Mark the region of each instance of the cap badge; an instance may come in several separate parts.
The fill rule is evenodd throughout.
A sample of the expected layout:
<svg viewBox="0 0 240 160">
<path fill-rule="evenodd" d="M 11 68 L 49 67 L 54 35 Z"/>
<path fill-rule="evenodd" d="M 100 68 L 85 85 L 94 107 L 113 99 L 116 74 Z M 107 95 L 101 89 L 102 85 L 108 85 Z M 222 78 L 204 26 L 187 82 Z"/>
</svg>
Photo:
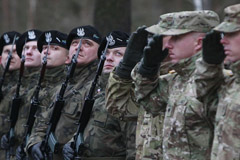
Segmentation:
<svg viewBox="0 0 240 160">
<path fill-rule="evenodd" d="M 80 38 L 81 37 L 85 35 L 84 29 L 82 28 L 78 28 L 77 30 L 77 34 Z"/>
<path fill-rule="evenodd" d="M 31 39 L 35 39 L 36 37 L 35 32 L 33 31 L 28 31 L 28 38 Z"/>
<path fill-rule="evenodd" d="M 10 39 L 7 33 L 6 35 L 5 33 L 4 37 L 5 43 L 9 43 L 10 41 Z"/>
<path fill-rule="evenodd" d="M 47 43 L 48 43 L 52 41 L 51 33 L 49 32 L 47 33 L 45 33 L 45 38 L 47 39 L 45 39 Z"/>
<path fill-rule="evenodd" d="M 110 36 L 106 37 L 107 41 L 109 41 L 109 45 L 112 46 L 115 44 L 115 41 L 112 35 L 108 35 Z"/>
</svg>

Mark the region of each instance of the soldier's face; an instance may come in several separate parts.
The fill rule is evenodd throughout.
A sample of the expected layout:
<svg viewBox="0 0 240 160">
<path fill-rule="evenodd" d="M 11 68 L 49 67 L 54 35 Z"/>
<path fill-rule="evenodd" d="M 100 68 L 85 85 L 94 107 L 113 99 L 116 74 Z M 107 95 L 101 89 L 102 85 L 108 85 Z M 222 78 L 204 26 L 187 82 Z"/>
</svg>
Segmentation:
<svg viewBox="0 0 240 160">
<path fill-rule="evenodd" d="M 31 42 L 27 42 L 23 48 L 22 54 L 25 54 L 25 64 L 23 64 L 27 67 L 40 67 L 41 65 L 41 53 L 38 51 L 37 46 L 37 41 L 29 41 Z"/>
<path fill-rule="evenodd" d="M 11 71 L 16 70 L 20 68 L 20 62 L 21 64 L 20 58 L 17 54 L 16 50 L 16 46 L 14 44 L 13 49 L 11 63 L 10 62 L 9 71 Z M 4 68 L 5 68 L 7 61 L 9 52 L 12 50 L 12 45 L 7 45 L 3 47 L 3 50 L 1 58 L 1 63 L 3 67 Z"/>
<path fill-rule="evenodd" d="M 182 59 L 190 57 L 194 54 L 195 54 L 194 47 L 195 37 L 191 35 L 193 34 L 191 33 L 187 33 L 187 34 L 172 36 L 171 36 L 166 45 L 166 49 L 167 47 L 169 50 L 169 58 L 170 58 L 172 63 L 176 63 L 180 61 Z"/>
<path fill-rule="evenodd" d="M 240 38 L 240 31 L 236 31 L 238 32 L 229 33 L 225 33 L 223 38 L 221 39 L 221 43 L 222 43 L 224 47 L 224 51 L 226 55 L 225 62 L 235 62 L 239 60 L 240 60 L 240 44 L 239 46 Z"/>
<path fill-rule="evenodd" d="M 47 68 L 51 68 L 63 65 L 67 59 L 68 54 L 68 50 L 62 47 L 55 45 L 50 45 L 48 52 L 47 51 L 48 46 L 47 45 L 43 45 L 43 48 L 41 54 L 41 60 L 42 60 L 44 56 L 48 53 L 47 58 Z"/>
<path fill-rule="evenodd" d="M 124 53 L 125 53 L 126 47 L 120 47 L 116 48 L 108 49 L 106 53 L 106 59 L 104 63 L 103 72 L 106 73 L 110 73 L 114 68 L 115 67 L 117 66 L 123 57 Z"/>
<path fill-rule="evenodd" d="M 99 45 L 95 42 L 89 39 L 82 39 L 82 44 L 80 50 L 80 52 L 77 59 L 77 66 L 83 66 L 97 59 L 97 52 Z M 68 62 L 66 62 L 67 64 L 71 60 L 73 55 L 77 52 L 78 44 L 79 46 L 80 39 L 74 39 L 71 44 L 69 50 L 69 56 L 70 58 Z"/>
</svg>

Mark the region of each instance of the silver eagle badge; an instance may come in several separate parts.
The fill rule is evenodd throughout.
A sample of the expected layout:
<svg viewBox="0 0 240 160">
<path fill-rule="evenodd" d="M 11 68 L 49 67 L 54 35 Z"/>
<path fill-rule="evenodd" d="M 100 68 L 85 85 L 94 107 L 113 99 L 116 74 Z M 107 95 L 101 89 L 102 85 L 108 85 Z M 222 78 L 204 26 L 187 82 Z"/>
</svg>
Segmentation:
<svg viewBox="0 0 240 160">
<path fill-rule="evenodd" d="M 47 33 L 45 33 L 45 38 L 47 39 L 45 39 L 47 43 L 48 43 L 52 41 L 51 33 L 49 32 Z"/>
<path fill-rule="evenodd" d="M 77 30 L 77 34 L 79 37 L 83 37 L 85 34 L 85 33 L 83 28 L 78 28 Z"/>
<path fill-rule="evenodd" d="M 4 37 L 5 43 L 9 43 L 10 41 L 10 39 L 7 33 L 6 35 L 5 33 Z"/>
<path fill-rule="evenodd" d="M 35 39 L 36 37 L 35 32 L 33 31 L 28 31 L 28 38 L 31 39 Z"/>
<path fill-rule="evenodd" d="M 110 36 L 106 37 L 107 41 L 109 41 L 109 46 L 113 46 L 115 43 L 115 41 L 112 35 L 108 35 Z"/>
</svg>

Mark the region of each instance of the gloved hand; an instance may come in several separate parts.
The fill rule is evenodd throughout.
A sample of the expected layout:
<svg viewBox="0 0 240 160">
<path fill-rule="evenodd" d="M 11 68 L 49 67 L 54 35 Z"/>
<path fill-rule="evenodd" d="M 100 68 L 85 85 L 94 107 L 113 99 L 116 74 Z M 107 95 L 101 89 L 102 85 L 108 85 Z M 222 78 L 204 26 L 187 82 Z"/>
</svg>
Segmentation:
<svg viewBox="0 0 240 160">
<path fill-rule="evenodd" d="M 62 150 L 63 154 L 64 160 L 72 160 L 74 155 L 74 151 L 71 146 L 71 145 L 70 141 L 69 143 L 66 143 L 63 148 L 63 152 Z"/>
<path fill-rule="evenodd" d="M 4 134 L 1 139 L 1 148 L 5 150 L 9 149 L 10 146 L 8 136 L 7 138 L 7 134 Z"/>
<path fill-rule="evenodd" d="M 162 50 L 163 46 L 163 36 L 159 35 L 154 35 L 153 38 L 145 48 L 144 51 L 143 59 L 142 60 L 139 69 L 139 73 L 144 76 L 147 77 L 151 77 L 157 74 L 158 71 L 160 66 L 160 63 L 167 57 L 168 53 L 168 49 L 166 49 Z"/>
<path fill-rule="evenodd" d="M 203 42 L 202 51 L 203 49 L 202 56 L 204 61 L 210 64 L 221 64 L 226 56 L 224 53 L 224 49 L 222 44 L 220 43 L 221 37 L 220 33 L 218 32 L 212 32 L 214 31 L 207 33 L 204 39 L 203 38 Z"/>
<path fill-rule="evenodd" d="M 38 143 L 34 145 L 30 148 L 31 152 L 31 154 L 34 160 L 44 160 L 44 158 L 43 154 L 40 149 L 41 143 L 40 141 L 39 143 Z"/>
<path fill-rule="evenodd" d="M 16 150 L 16 156 L 15 154 L 16 160 L 22 160 L 26 157 L 26 153 L 24 151 L 21 146 L 18 146 Z"/>
<path fill-rule="evenodd" d="M 129 79 L 130 79 L 130 75 L 132 70 L 136 64 L 137 63 L 139 62 L 142 57 L 144 47 L 147 45 L 147 39 L 148 33 L 145 29 L 146 27 L 144 26 L 139 28 L 138 27 L 137 31 L 132 33 L 129 40 L 124 56 L 122 60 L 117 67 L 116 72 L 117 75 L 122 78 Z"/>
</svg>

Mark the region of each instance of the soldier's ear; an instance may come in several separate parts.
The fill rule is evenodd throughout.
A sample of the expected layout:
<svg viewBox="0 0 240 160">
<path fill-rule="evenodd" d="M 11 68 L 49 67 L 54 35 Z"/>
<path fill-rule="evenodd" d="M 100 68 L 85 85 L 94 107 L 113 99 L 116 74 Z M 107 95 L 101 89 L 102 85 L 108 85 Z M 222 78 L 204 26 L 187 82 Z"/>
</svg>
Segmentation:
<svg viewBox="0 0 240 160">
<path fill-rule="evenodd" d="M 200 51 L 202 48 L 202 43 L 203 37 L 201 36 L 199 36 L 196 40 L 194 44 L 194 49 L 196 53 Z"/>
<path fill-rule="evenodd" d="M 68 54 L 65 62 L 66 65 L 71 63 L 71 60 Z"/>
</svg>

